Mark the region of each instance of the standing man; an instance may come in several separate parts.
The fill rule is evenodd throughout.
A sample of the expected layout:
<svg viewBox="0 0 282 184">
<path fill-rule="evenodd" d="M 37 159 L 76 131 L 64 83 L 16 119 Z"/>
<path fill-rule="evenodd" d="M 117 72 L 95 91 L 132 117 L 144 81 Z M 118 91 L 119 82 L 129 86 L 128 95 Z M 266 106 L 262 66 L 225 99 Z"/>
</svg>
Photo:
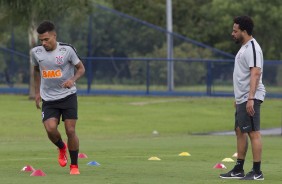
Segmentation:
<svg viewBox="0 0 282 184">
<path fill-rule="evenodd" d="M 36 107 L 40 110 L 40 102 L 42 97 L 42 120 L 49 139 L 57 146 L 59 151 L 58 160 L 61 167 L 65 167 L 67 163 L 67 149 L 68 147 L 71 161 L 70 170 L 70 174 L 73 175 L 80 174 L 78 167 L 79 140 L 76 134 L 75 129 L 77 118 L 77 99 L 75 82 L 84 74 L 85 70 L 84 66 L 77 54 L 75 49 L 70 45 L 58 42 L 57 43 L 56 36 L 55 25 L 49 21 L 44 21 L 37 27 L 38 37 L 42 45 L 33 48 L 31 52 L 32 56 L 32 60 L 34 67 L 35 93 L 35 99 Z M 57 128 L 60 122 L 61 117 L 64 122 L 67 138 L 67 146 L 62 140 L 61 135 Z"/>
<path fill-rule="evenodd" d="M 235 18 L 234 17 L 234 22 L 232 34 L 235 43 L 241 44 L 241 47 L 235 58 L 235 66 L 233 76 L 233 83 L 234 87 L 236 112 L 235 117 L 235 130 L 237 138 L 237 154 L 238 152 L 237 162 L 233 169 L 227 173 L 219 175 L 222 178 L 241 178 L 241 180 L 265 180 L 261 170 L 261 162 L 262 146 L 260 130 L 260 105 L 264 100 L 266 91 L 262 82 L 263 66 L 263 53 L 257 41 L 252 37 L 252 33 L 254 25 L 252 19 L 247 16 L 240 16 Z M 248 147 L 248 137 L 250 138 L 253 158 L 253 167 L 251 171 L 245 175 L 243 167 Z"/>
</svg>

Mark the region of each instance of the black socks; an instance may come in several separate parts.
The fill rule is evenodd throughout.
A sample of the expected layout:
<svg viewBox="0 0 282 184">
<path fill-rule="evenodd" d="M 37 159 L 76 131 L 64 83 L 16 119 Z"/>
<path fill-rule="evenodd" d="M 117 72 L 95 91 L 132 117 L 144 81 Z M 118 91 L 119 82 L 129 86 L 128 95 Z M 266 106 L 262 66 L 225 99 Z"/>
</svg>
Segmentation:
<svg viewBox="0 0 282 184">
<path fill-rule="evenodd" d="M 241 159 L 237 159 L 236 165 L 235 166 L 233 170 L 238 172 L 243 170 L 244 162 L 246 160 Z M 253 162 L 253 171 L 257 174 L 261 174 L 261 162 Z"/>
<path fill-rule="evenodd" d="M 61 149 L 65 147 L 65 145 L 61 138 L 55 143 L 54 144 L 60 149 Z"/>
<path fill-rule="evenodd" d="M 71 161 L 71 165 L 77 165 L 78 161 L 77 163 L 78 159 L 78 152 L 80 151 L 77 150 L 73 151 L 69 150 L 70 157 Z"/>
<path fill-rule="evenodd" d="M 253 170 L 254 170 L 256 174 L 261 174 L 261 169 L 260 171 L 261 167 L 260 169 L 261 163 L 262 162 L 253 162 Z"/>
<path fill-rule="evenodd" d="M 240 172 L 238 171 L 242 171 L 243 170 L 244 162 L 246 160 L 242 159 L 237 159 L 236 166 L 235 164 L 234 170 Z"/>
<path fill-rule="evenodd" d="M 71 151 L 70 149 L 69 152 L 72 166 L 73 165 L 77 165 L 78 163 L 78 154 L 79 150 Z M 63 139 L 59 139 L 56 143 L 53 143 L 60 149 L 61 149 L 65 147 L 65 145 L 63 141 L 61 140 Z"/>
</svg>

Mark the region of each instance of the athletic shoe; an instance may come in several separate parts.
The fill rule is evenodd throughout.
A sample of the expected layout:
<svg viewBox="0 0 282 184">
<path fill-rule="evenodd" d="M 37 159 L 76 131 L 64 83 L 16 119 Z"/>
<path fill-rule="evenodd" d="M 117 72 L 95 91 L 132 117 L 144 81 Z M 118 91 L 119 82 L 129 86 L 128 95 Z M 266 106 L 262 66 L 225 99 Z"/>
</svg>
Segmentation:
<svg viewBox="0 0 282 184">
<path fill-rule="evenodd" d="M 63 149 L 58 149 L 59 154 L 58 155 L 58 161 L 61 167 L 65 167 L 67 164 L 67 146 L 64 142 L 65 146 Z"/>
<path fill-rule="evenodd" d="M 220 174 L 220 178 L 227 179 L 239 179 L 244 177 L 245 176 L 244 174 L 244 170 L 239 171 L 239 172 L 233 170 L 235 169 L 232 169 L 232 170 L 224 174 Z"/>
<path fill-rule="evenodd" d="M 79 175 L 80 173 L 78 167 L 78 165 L 70 165 L 70 175 Z"/>
<path fill-rule="evenodd" d="M 262 171 L 260 174 L 254 173 L 256 172 L 252 170 L 253 171 L 249 171 L 251 172 L 247 173 L 245 177 L 241 178 L 241 180 L 264 180 L 264 175 L 263 177 Z"/>
</svg>

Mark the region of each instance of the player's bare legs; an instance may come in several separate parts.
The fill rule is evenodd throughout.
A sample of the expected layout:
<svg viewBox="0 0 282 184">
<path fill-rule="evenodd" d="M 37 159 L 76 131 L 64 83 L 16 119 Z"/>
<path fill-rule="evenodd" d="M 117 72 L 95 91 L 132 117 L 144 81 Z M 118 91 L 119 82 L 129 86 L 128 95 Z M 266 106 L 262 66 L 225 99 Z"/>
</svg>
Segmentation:
<svg viewBox="0 0 282 184">
<path fill-rule="evenodd" d="M 70 170 L 70 174 L 80 174 L 78 168 L 78 160 L 79 144 L 79 140 L 77 136 L 75 131 L 76 121 L 75 119 L 65 119 L 65 128 L 66 134 L 68 138 L 68 144 L 69 152 L 71 160 Z"/>
<path fill-rule="evenodd" d="M 60 139 L 61 139 L 61 135 L 57 128 L 58 126 L 58 119 L 56 118 L 48 118 L 50 119 L 45 120 L 43 124 L 44 124 L 48 137 L 54 144 Z"/>
<path fill-rule="evenodd" d="M 69 150 L 78 150 L 79 148 L 79 140 L 76 134 L 75 129 L 76 124 L 76 120 L 70 119 L 66 119 L 65 122 L 65 128 L 66 134 L 68 138 L 68 146 Z"/>
<path fill-rule="evenodd" d="M 67 163 L 67 156 L 66 154 L 67 148 L 65 144 L 62 140 L 61 135 L 57 128 L 58 128 L 58 124 L 59 120 L 56 118 L 50 118 L 46 120 L 45 119 L 44 124 L 45 128 L 48 136 L 51 141 L 52 142 L 58 147 L 59 153 L 58 157 L 58 161 L 61 167 L 65 167 Z"/>
<path fill-rule="evenodd" d="M 247 133 L 242 133 L 239 127 L 237 127 L 235 131 L 236 132 L 237 142 L 237 154 L 238 154 L 237 158 L 240 159 L 244 160 L 245 159 L 248 147 L 248 140 Z"/>
<path fill-rule="evenodd" d="M 256 162 L 260 162 L 261 160 L 262 148 L 261 135 L 259 131 L 253 131 L 249 133 L 249 135 L 252 145 L 253 161 Z"/>
<path fill-rule="evenodd" d="M 232 170 L 226 173 L 220 175 L 221 178 L 230 178 L 239 179 L 244 177 L 245 175 L 243 167 L 248 147 L 248 134 L 246 133 L 242 133 L 239 127 L 238 126 L 235 130 L 237 141 L 237 151 L 238 157 L 237 155 L 237 160 L 236 164 Z"/>
</svg>

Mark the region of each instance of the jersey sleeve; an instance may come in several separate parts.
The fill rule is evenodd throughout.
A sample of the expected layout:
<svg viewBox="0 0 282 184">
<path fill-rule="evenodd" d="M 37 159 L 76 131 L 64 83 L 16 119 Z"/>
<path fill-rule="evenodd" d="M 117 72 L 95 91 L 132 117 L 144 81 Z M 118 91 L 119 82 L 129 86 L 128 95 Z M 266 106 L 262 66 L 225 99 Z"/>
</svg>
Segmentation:
<svg viewBox="0 0 282 184">
<path fill-rule="evenodd" d="M 80 59 L 77 54 L 75 49 L 71 47 L 69 52 L 70 56 L 69 59 L 70 57 L 70 61 L 73 65 L 77 65 L 80 61 Z"/>
<path fill-rule="evenodd" d="M 31 64 L 34 66 L 39 66 L 39 65 L 36 59 L 35 54 L 32 48 L 31 53 Z"/>
<path fill-rule="evenodd" d="M 263 58 L 263 56 L 261 52 L 259 51 L 261 50 L 256 49 L 255 46 L 250 46 L 252 47 L 248 48 L 248 52 L 246 53 L 249 53 L 245 55 L 245 58 L 247 62 L 249 67 L 251 68 L 252 67 L 257 67 L 262 68 Z"/>
</svg>

